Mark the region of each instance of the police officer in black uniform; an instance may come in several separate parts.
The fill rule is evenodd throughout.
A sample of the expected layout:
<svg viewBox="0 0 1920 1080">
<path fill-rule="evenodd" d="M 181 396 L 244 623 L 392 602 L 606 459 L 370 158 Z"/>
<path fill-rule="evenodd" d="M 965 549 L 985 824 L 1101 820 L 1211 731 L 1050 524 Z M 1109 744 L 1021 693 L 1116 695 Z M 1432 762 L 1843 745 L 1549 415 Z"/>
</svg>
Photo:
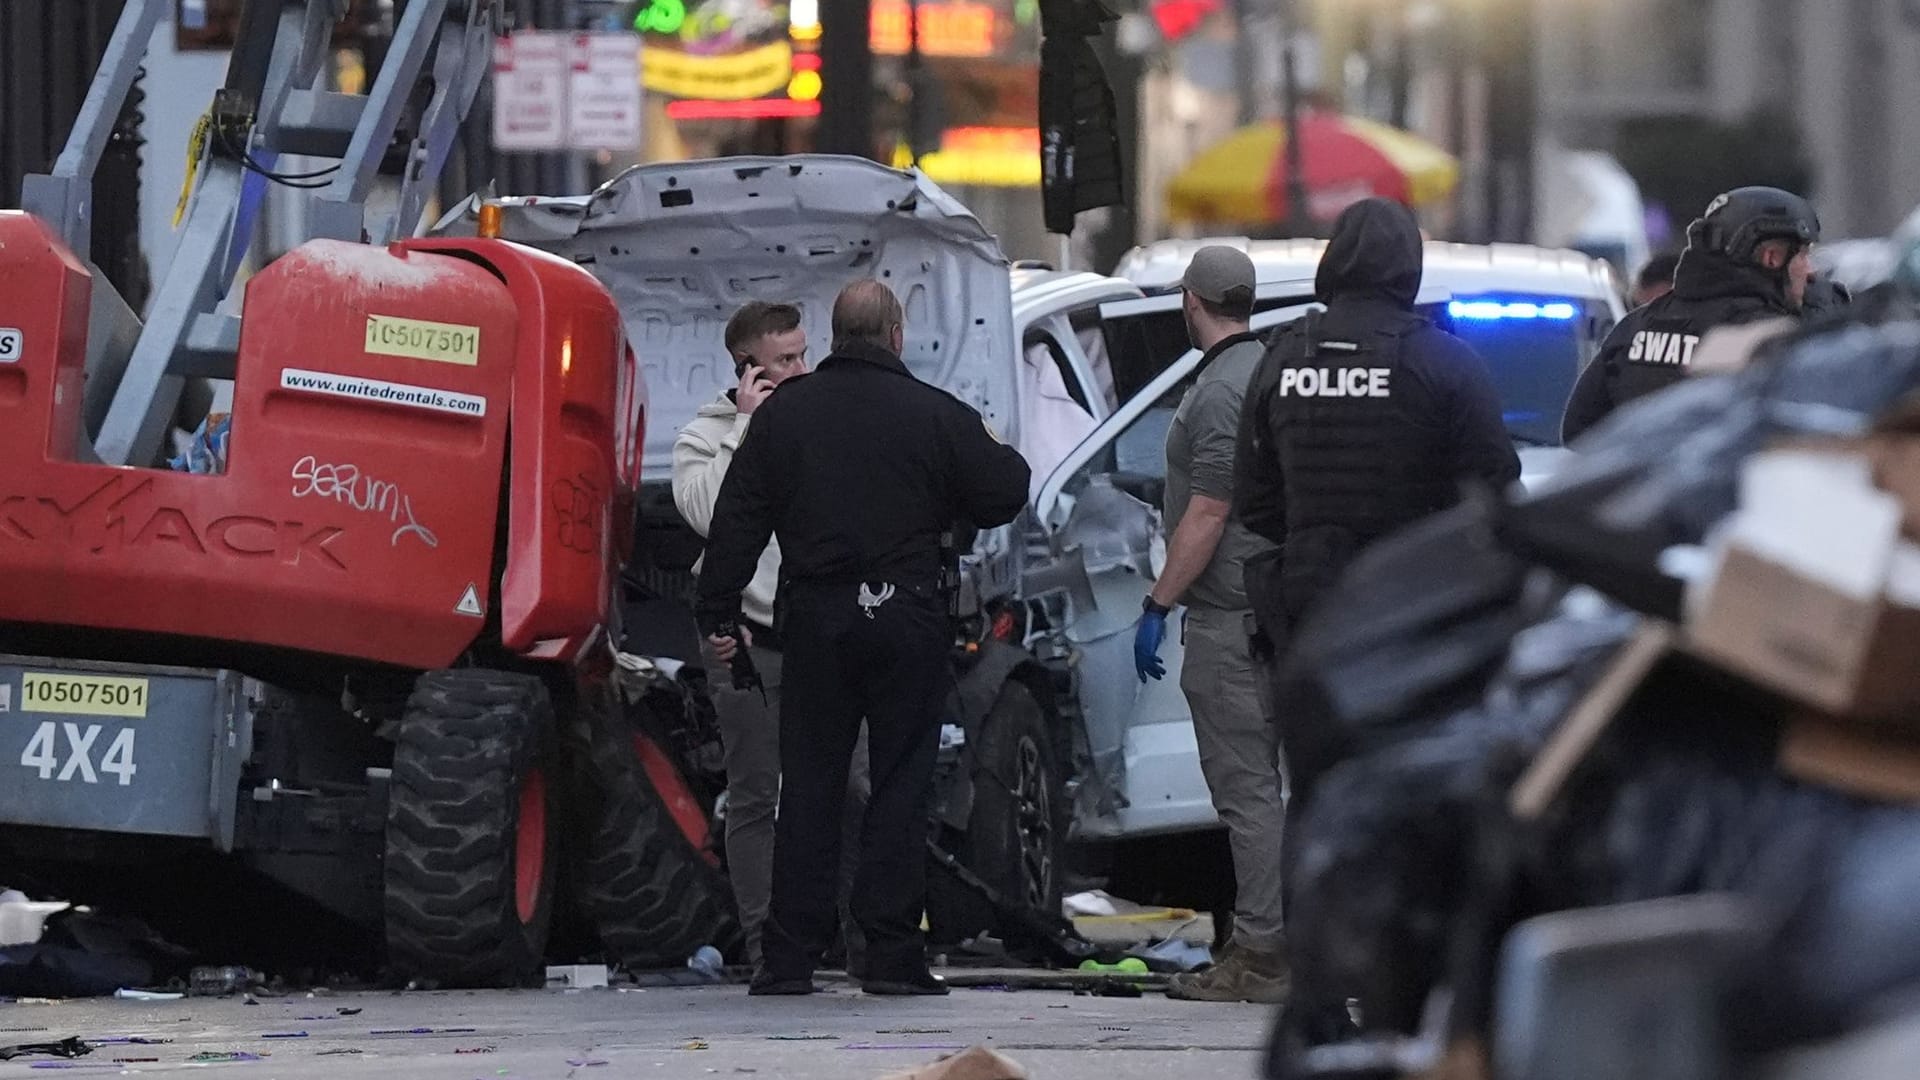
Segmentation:
<svg viewBox="0 0 1920 1080">
<path fill-rule="evenodd" d="M 1719 196 L 1688 229 L 1688 244 L 1680 259 L 1671 292 L 1634 311 L 1618 324 L 1577 382 L 1563 419 L 1563 439 L 1569 443 L 1624 403 L 1671 386 L 1683 378 L 1701 339 L 1713 328 L 1802 313 L 1811 272 L 1810 249 L 1820 236 L 1820 224 L 1811 203 L 1796 194 L 1770 187 L 1742 187 Z"/>
<path fill-rule="evenodd" d="M 1318 269 L 1315 290 L 1327 309 L 1294 322 L 1276 337 L 1248 389 L 1241 414 L 1233 509 L 1248 528 L 1279 545 L 1277 552 L 1248 560 L 1245 579 L 1263 646 L 1274 652 L 1361 550 L 1375 540 L 1460 501 L 1462 480 L 1504 487 L 1519 479 L 1520 467 L 1487 366 L 1467 344 L 1438 328 L 1413 309 L 1423 270 L 1424 245 L 1414 217 L 1404 206 L 1377 197 L 1354 205 L 1340 216 Z M 1270 694 L 1293 787 L 1288 806 L 1288 823 L 1299 821 L 1324 763 L 1315 756 L 1324 733 L 1304 729 L 1305 717 L 1291 714 L 1277 671 L 1270 671 L 1277 688 Z"/>
<path fill-rule="evenodd" d="M 833 350 L 814 373 L 787 380 L 761 407 L 727 474 L 717 503 L 699 587 L 700 622 L 723 660 L 734 656 L 741 595 L 771 535 L 777 535 L 784 558 L 777 627 L 786 649 L 780 714 L 782 787 L 776 826 L 772 899 L 752 995 L 813 993 L 812 973 L 833 940 L 840 823 L 850 756 L 863 718 L 868 726 L 872 791 L 864 822 L 852 911 L 867 940 L 863 989 L 876 995 L 945 994 L 945 985 L 928 971 L 922 934 L 929 804 L 953 639 L 942 583 L 941 537 L 959 523 L 987 529 L 1010 522 L 1026 505 L 1030 468 L 1019 454 L 996 438 L 978 413 L 947 393 L 917 381 L 900 359 L 904 335 L 902 305 L 885 285 L 868 279 L 845 288 L 832 310 Z"/>
</svg>

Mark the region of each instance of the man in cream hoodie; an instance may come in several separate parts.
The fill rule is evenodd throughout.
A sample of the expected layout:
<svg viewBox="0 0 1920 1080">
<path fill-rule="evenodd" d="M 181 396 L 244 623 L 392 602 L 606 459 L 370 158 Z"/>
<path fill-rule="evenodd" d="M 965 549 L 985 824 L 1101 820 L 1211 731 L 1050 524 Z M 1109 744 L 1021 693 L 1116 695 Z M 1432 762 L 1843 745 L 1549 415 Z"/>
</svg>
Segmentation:
<svg viewBox="0 0 1920 1080">
<path fill-rule="evenodd" d="M 748 941 L 750 960 L 757 966 L 760 959 L 760 931 L 770 904 L 775 815 L 780 787 L 778 708 L 783 660 L 773 611 L 781 573 L 778 540 L 770 540 L 742 597 L 742 611 L 751 640 L 750 654 L 765 684 L 764 692 L 734 690 L 727 669 L 703 640 L 704 659 L 723 737 L 728 787 L 725 839 L 730 878 Z M 673 455 L 673 491 L 678 511 L 698 534 L 707 537 L 723 481 L 757 408 L 786 379 L 806 373 L 807 341 L 796 306 L 755 301 L 745 305 L 728 321 L 723 339 L 740 384 L 701 409 L 678 434 Z M 849 793 L 849 823 L 856 831 L 868 784 L 864 737 L 856 749 Z M 849 858 L 857 858 L 858 844 L 848 844 Z"/>
</svg>

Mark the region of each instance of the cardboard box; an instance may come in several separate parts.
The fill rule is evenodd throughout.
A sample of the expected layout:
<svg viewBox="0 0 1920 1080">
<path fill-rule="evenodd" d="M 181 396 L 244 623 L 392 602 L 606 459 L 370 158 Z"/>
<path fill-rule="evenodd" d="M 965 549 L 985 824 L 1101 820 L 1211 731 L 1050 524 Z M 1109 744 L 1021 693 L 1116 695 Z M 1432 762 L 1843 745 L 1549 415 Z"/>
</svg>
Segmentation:
<svg viewBox="0 0 1920 1080">
<path fill-rule="evenodd" d="M 1719 537 L 1720 563 L 1690 603 L 1687 645 L 1692 651 L 1781 694 L 1836 716 L 1893 721 L 1920 733 L 1920 569 L 1920 546 L 1905 538 L 1903 526 L 1912 508 L 1903 497 L 1882 489 L 1883 475 L 1920 492 L 1920 479 L 1906 475 L 1904 461 L 1920 467 L 1920 456 L 1884 458 L 1855 445 L 1844 448 L 1774 450 L 1750 458 L 1741 477 L 1741 507 Z"/>
<path fill-rule="evenodd" d="M 1920 610 L 1890 603 L 1881 597 L 1859 599 L 1737 546 L 1727 553 L 1705 603 L 1688 631 L 1691 650 L 1778 693 L 1838 716 L 1906 722 L 1920 729 Z"/>
<path fill-rule="evenodd" d="M 1920 804 L 1920 741 L 1866 731 L 1857 725 L 1843 725 L 1824 718 L 1799 718 L 1787 726 L 1779 751 L 1780 771 L 1799 780 L 1843 791 L 1860 797 L 1901 804 Z"/>
</svg>

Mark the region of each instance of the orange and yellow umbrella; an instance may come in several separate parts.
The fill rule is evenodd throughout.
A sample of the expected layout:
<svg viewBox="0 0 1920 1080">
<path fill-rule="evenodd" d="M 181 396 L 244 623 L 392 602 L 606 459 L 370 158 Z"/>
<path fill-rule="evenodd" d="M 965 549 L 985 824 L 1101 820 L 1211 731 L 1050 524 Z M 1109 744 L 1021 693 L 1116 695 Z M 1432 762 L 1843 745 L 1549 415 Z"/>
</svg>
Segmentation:
<svg viewBox="0 0 1920 1080">
<path fill-rule="evenodd" d="M 1308 210 L 1315 220 L 1332 220 L 1346 205 L 1379 195 L 1418 209 L 1448 198 L 1458 182 L 1458 164 L 1451 155 L 1419 137 L 1393 127 L 1366 119 L 1316 111 L 1301 117 L 1302 159 Z M 1202 224 L 1279 222 L 1286 219 L 1286 126 L 1275 120 L 1240 129 L 1198 155 L 1167 189 L 1168 214 L 1174 222 Z"/>
</svg>

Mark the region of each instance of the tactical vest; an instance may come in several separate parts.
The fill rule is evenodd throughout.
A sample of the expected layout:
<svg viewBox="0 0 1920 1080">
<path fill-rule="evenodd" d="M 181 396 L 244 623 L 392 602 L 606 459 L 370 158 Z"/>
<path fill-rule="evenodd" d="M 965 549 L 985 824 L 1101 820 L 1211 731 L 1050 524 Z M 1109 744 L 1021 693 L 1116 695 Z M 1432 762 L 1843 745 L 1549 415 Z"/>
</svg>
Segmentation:
<svg viewBox="0 0 1920 1080">
<path fill-rule="evenodd" d="M 1607 372 L 1612 400 L 1616 406 L 1665 389 L 1685 378 L 1700 341 L 1713 329 L 1758 319 L 1777 312 L 1763 300 L 1746 297 L 1721 297 L 1687 300 L 1669 294 L 1647 307 L 1634 324 L 1621 327 L 1626 340 Z"/>
</svg>

